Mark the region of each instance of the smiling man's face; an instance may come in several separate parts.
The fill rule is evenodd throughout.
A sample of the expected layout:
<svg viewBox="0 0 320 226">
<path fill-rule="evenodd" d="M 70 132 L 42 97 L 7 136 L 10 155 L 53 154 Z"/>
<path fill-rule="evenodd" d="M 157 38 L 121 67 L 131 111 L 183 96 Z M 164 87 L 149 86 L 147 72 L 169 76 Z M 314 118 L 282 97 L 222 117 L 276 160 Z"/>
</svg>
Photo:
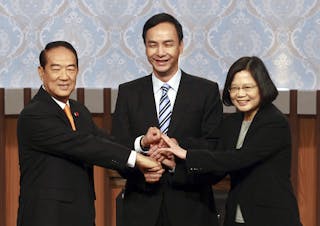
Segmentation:
<svg viewBox="0 0 320 226">
<path fill-rule="evenodd" d="M 75 88 L 77 75 L 78 73 L 78 69 L 76 61 L 76 57 L 72 51 L 64 47 L 59 47 L 48 50 L 46 53 L 46 64 L 44 68 L 40 66 L 38 69 L 39 75 L 47 92 L 52 96 L 61 101 L 66 103 L 70 95 Z"/>
</svg>

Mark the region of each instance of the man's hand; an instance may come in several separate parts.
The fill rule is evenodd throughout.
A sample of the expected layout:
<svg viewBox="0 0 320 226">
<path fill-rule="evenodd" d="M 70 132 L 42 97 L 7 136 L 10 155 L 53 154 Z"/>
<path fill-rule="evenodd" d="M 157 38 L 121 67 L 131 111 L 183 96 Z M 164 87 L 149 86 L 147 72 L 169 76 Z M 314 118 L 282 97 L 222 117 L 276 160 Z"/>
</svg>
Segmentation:
<svg viewBox="0 0 320 226">
<path fill-rule="evenodd" d="M 145 135 L 142 137 L 141 142 L 141 146 L 144 148 L 149 148 L 150 146 L 150 145 L 159 143 L 159 142 L 161 138 L 161 131 L 156 127 L 150 127 Z"/>
<path fill-rule="evenodd" d="M 160 148 L 168 147 L 167 143 L 162 139 L 161 139 L 158 145 L 151 145 L 149 150 L 148 155 L 159 162 L 160 162 L 164 165 L 170 168 L 170 169 L 174 169 L 176 165 L 174 155 L 170 153 L 166 153 L 168 154 L 166 155 L 161 154 L 158 150 Z M 178 144 L 177 140 L 174 138 L 170 138 L 172 142 Z"/>
<path fill-rule="evenodd" d="M 160 166 L 161 167 L 157 167 L 150 169 L 146 170 L 143 172 L 145 179 L 146 182 L 150 183 L 154 183 L 159 181 L 161 177 L 165 170 Z"/>
<path fill-rule="evenodd" d="M 155 160 L 149 157 L 143 155 L 139 153 L 137 153 L 136 160 L 136 166 L 142 171 L 158 167 L 161 167 L 161 164 Z"/>
<path fill-rule="evenodd" d="M 137 153 L 136 164 L 137 166 L 144 175 L 146 182 L 150 183 L 154 183 L 160 180 L 161 177 L 164 171 L 162 168 L 161 164 L 155 160 L 149 157 L 143 155 L 139 153 Z"/>
</svg>

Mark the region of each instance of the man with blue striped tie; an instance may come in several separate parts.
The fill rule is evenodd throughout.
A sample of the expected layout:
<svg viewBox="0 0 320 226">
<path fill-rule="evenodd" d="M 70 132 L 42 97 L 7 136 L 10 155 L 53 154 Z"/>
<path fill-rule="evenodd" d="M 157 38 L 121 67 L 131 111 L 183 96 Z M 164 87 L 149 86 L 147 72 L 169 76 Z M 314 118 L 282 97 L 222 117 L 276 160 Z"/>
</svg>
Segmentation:
<svg viewBox="0 0 320 226">
<path fill-rule="evenodd" d="M 222 118 L 222 106 L 218 86 L 215 82 L 187 74 L 179 68 L 179 57 L 183 50 L 183 34 L 181 24 L 171 15 L 164 13 L 153 15 L 145 24 L 142 35 L 146 49 L 146 55 L 153 69 L 152 74 L 120 85 L 118 95 L 116 107 L 113 117 L 113 126 L 112 133 L 119 142 L 149 156 L 155 148 L 162 144 L 161 133 L 165 133 L 172 137 L 184 148 L 214 149 L 218 138 L 216 131 Z M 180 167 L 185 167 L 183 161 L 171 159 L 162 159 L 162 164 L 166 170 L 161 177 L 155 173 L 145 174 L 133 169 L 122 171 L 121 175 L 127 179 L 122 201 L 121 220 L 123 226 L 214 226 L 218 225 L 211 184 L 213 178 L 192 178 L 185 175 L 180 175 L 174 170 Z"/>
</svg>

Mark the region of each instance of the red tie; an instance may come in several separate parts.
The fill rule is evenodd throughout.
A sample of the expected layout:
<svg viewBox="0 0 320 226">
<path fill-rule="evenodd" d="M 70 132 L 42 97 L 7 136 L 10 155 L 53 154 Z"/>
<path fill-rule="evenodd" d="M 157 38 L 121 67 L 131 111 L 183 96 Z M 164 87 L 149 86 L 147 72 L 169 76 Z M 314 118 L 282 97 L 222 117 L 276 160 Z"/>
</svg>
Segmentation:
<svg viewBox="0 0 320 226">
<path fill-rule="evenodd" d="M 73 131 L 76 131 L 76 129 L 73 117 L 72 116 L 71 111 L 69 105 L 66 104 L 64 110 L 64 111 L 66 115 L 69 120 L 70 123 Z"/>
</svg>

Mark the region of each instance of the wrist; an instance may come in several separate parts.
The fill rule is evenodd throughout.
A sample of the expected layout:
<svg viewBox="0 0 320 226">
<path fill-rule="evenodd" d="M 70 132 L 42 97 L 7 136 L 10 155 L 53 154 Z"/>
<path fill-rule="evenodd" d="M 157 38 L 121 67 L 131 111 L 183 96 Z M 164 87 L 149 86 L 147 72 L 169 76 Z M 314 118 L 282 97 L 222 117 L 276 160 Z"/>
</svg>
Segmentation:
<svg viewBox="0 0 320 226">
<path fill-rule="evenodd" d="M 145 146 L 144 140 L 144 136 L 145 135 L 141 136 L 140 142 L 140 146 L 143 151 L 148 151 L 149 148 L 146 144 Z"/>
</svg>

